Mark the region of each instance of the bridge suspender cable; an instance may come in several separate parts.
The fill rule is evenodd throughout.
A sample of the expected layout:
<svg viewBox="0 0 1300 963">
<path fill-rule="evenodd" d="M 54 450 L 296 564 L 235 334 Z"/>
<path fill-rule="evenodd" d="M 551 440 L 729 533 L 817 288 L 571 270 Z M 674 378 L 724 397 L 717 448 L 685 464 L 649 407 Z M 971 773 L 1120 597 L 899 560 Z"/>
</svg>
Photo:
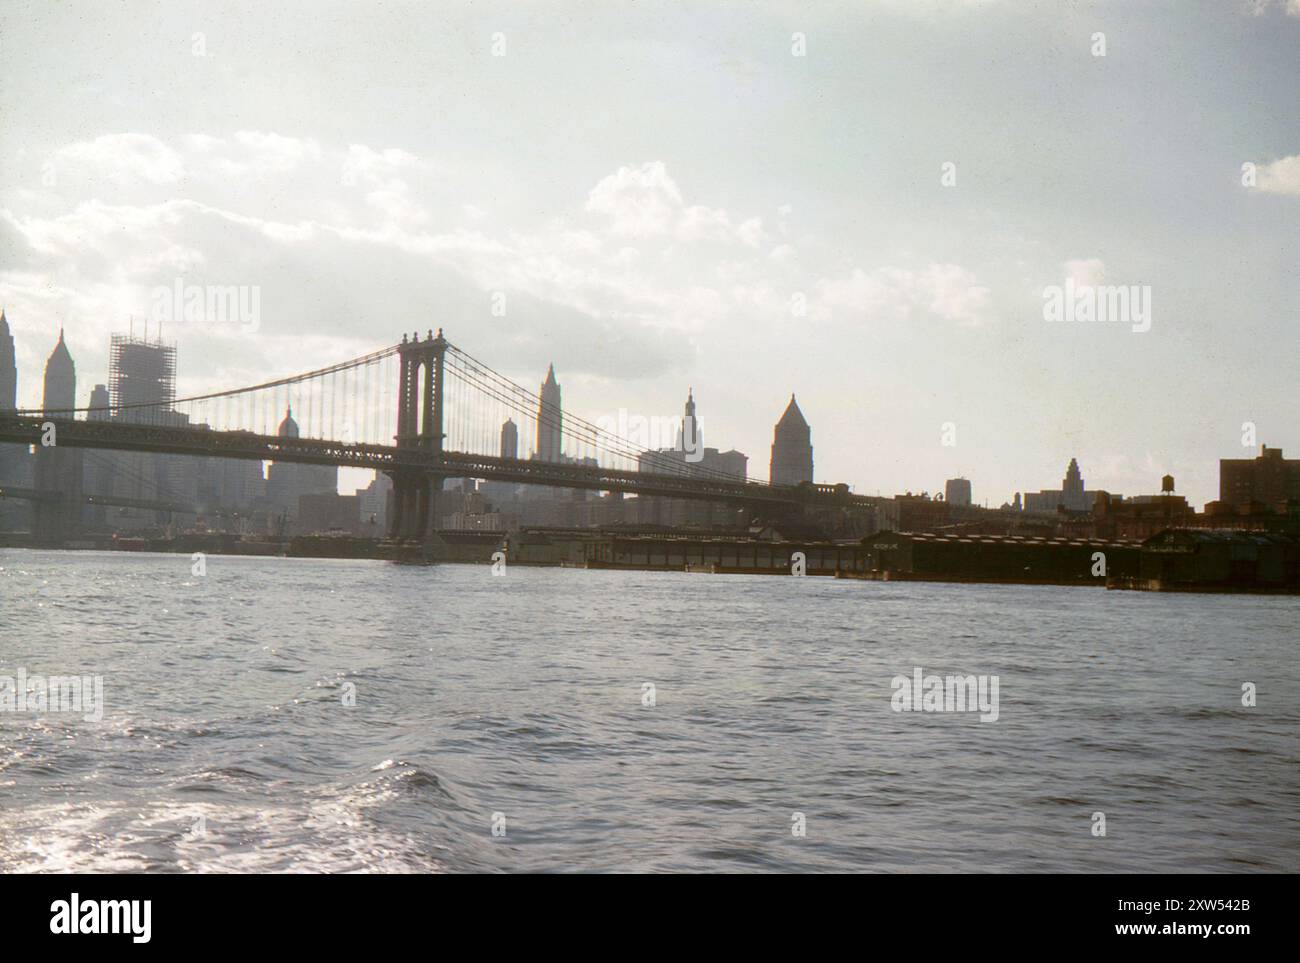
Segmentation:
<svg viewBox="0 0 1300 963">
<path fill-rule="evenodd" d="M 241 424 L 240 429 L 266 435 L 273 433 L 283 411 L 293 407 L 304 436 L 353 443 L 373 438 L 348 436 L 361 418 L 360 435 L 384 439 L 393 423 L 389 408 L 395 407 L 394 372 L 383 364 L 400 353 L 401 345 L 393 345 L 346 361 L 250 386 L 192 395 L 174 400 L 80 407 L 57 411 L 23 410 L 14 413 L 21 417 L 88 414 L 106 420 L 126 412 L 147 411 L 174 413 L 194 426 Z M 520 423 L 558 431 L 580 458 L 589 454 L 599 463 L 604 458 L 627 463 L 626 469 L 687 478 L 766 487 L 766 483 L 738 478 L 733 474 L 643 448 L 547 401 L 455 346 L 446 343 L 443 371 L 453 379 L 449 399 L 447 382 L 442 383 L 445 438 L 453 435 L 466 454 L 492 454 L 501 423 L 496 414 L 518 417 Z M 489 409 L 493 403 L 500 406 L 495 413 Z M 379 376 L 372 380 L 372 366 Z"/>
<path fill-rule="evenodd" d="M 270 389 L 298 384 L 393 356 L 397 353 L 397 345 L 370 354 L 316 370 L 255 385 L 185 397 L 166 402 L 155 402 L 89 407 L 59 408 L 58 413 L 82 413 L 95 412 L 103 414 L 138 409 L 153 409 L 216 399 L 225 399 Z M 43 413 L 43 409 L 21 409 L 15 413 L 24 417 L 38 416 Z"/>
<path fill-rule="evenodd" d="M 606 439 L 603 451 L 636 460 L 648 455 L 655 463 L 655 470 L 662 473 L 734 482 L 743 481 L 728 473 L 663 458 L 652 459 L 657 453 L 632 446 L 626 441 L 577 416 L 545 403 L 539 397 L 453 345 L 448 345 L 448 357 L 457 356 L 465 363 L 458 373 L 479 385 L 480 389 L 507 404 L 530 420 L 541 417 L 542 412 L 551 417 L 542 419 L 542 424 L 554 426 L 556 414 L 560 417 L 561 432 L 573 440 L 592 444 L 601 450 L 601 438 Z M 583 427 L 587 432 L 582 435 L 565 431 L 565 422 Z M 485 378 L 496 383 L 496 391 L 492 384 L 486 383 Z M 534 405 L 539 413 L 534 414 Z M 509 397 L 517 393 L 517 398 Z"/>
</svg>

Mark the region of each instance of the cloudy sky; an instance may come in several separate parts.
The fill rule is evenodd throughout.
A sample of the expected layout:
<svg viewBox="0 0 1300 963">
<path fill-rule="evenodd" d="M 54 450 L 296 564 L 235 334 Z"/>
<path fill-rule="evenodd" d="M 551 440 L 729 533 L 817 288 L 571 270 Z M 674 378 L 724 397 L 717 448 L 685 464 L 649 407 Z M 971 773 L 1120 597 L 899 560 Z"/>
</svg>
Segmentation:
<svg viewBox="0 0 1300 963">
<path fill-rule="evenodd" d="M 708 444 L 748 452 L 753 474 L 766 477 L 772 426 L 793 391 L 812 426 L 818 481 L 849 481 L 859 493 L 935 490 L 955 474 L 971 477 L 976 501 L 999 505 L 1014 492 L 1056 486 L 1073 455 L 1090 486 L 1133 494 L 1155 492 L 1165 470 L 1197 504 L 1217 496 L 1217 458 L 1242 456 L 1242 422 L 1255 423 L 1259 440 L 1300 455 L 1296 392 L 1300 312 L 1300 0 L 1184 0 L 1081 3 L 998 0 L 859 0 L 853 3 L 51 3 L 7 1 L 0 10 L 0 291 L 18 346 L 20 404 L 38 403 L 40 368 L 64 325 L 85 395 L 106 376 L 108 336 L 149 315 L 153 290 L 175 283 L 259 287 L 259 326 L 173 324 L 163 334 L 179 344 L 181 394 L 257 381 L 352 357 L 441 323 L 452 341 L 523 383 L 538 383 L 553 360 L 570 408 L 592 419 L 618 412 L 674 414 L 693 385 Z M 1150 288 L 1151 327 L 1045 321 L 1044 290 L 1069 280 Z"/>
</svg>

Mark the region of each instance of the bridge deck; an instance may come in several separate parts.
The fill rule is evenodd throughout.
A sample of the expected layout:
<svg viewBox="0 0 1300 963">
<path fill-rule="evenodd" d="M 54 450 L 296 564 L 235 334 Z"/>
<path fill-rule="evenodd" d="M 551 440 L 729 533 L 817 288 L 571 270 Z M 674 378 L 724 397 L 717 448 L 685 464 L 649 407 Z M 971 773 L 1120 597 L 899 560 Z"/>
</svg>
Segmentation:
<svg viewBox="0 0 1300 963">
<path fill-rule="evenodd" d="M 823 486 L 790 487 L 719 478 L 608 469 L 586 465 L 515 459 L 455 452 L 434 452 L 427 449 L 262 435 L 244 431 L 218 431 L 196 427 L 177 427 L 113 421 L 83 421 L 21 412 L 0 414 L 0 441 L 39 446 L 44 423 L 53 422 L 59 446 L 356 467 L 391 472 L 408 472 L 546 486 L 768 506 L 867 501 Z"/>
</svg>

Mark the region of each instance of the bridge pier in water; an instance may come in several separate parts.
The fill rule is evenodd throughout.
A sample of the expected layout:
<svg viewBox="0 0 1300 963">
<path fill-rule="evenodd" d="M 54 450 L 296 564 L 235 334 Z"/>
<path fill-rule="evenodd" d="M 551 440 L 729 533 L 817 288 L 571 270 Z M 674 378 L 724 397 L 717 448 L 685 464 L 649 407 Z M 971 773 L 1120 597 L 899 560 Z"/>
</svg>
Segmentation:
<svg viewBox="0 0 1300 963">
<path fill-rule="evenodd" d="M 388 473 L 393 482 L 389 511 L 388 538 L 393 539 L 422 539 L 432 533 L 437 524 L 438 512 L 438 497 L 444 478 L 425 472 L 395 471 Z"/>
<path fill-rule="evenodd" d="M 431 330 L 427 339 L 421 342 L 417 332 L 412 341 L 404 338 L 398 348 L 399 360 L 398 410 L 396 443 L 398 448 L 411 449 L 437 454 L 442 452 L 445 435 L 443 428 L 446 341 L 440 328 L 435 337 Z M 424 540 L 438 525 L 438 496 L 443 484 L 443 476 L 421 471 L 397 470 L 389 473 L 393 483 L 392 501 L 389 513 L 389 538 L 399 540 Z"/>
</svg>

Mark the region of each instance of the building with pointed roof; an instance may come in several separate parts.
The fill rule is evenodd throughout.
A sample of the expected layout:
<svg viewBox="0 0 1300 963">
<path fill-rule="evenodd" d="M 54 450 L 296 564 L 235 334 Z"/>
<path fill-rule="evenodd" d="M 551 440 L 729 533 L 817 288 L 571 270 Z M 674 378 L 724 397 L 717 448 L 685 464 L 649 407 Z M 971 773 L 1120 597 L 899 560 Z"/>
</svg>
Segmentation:
<svg viewBox="0 0 1300 963">
<path fill-rule="evenodd" d="M 1093 507 L 1093 494 L 1086 491 L 1085 486 L 1077 460 L 1071 457 L 1061 488 L 1054 490 L 1042 490 L 1036 493 L 1026 492 L 1024 498 L 1024 511 L 1029 512 L 1054 513 L 1060 508 L 1076 512 L 1091 511 Z"/>
<path fill-rule="evenodd" d="M 15 344 L 4 310 L 0 308 L 0 412 L 17 409 L 17 377 Z M 0 444 L 0 485 L 31 486 L 31 460 L 27 446 L 14 444 Z M 0 531 L 25 529 L 29 527 L 30 508 L 28 504 L 11 499 L 0 499 Z"/>
<path fill-rule="evenodd" d="M 688 392 L 674 447 L 643 452 L 638 459 L 638 470 L 645 472 L 697 475 L 703 477 L 723 477 L 744 481 L 747 475 L 747 456 L 734 449 L 724 452 L 705 446 L 692 388 Z M 629 503 L 634 506 L 635 517 L 623 519 L 639 524 L 708 529 L 731 528 L 744 523 L 746 519 L 732 507 L 707 502 L 651 496 L 640 496 Z"/>
<path fill-rule="evenodd" d="M 693 387 L 688 389 L 688 397 L 685 403 L 682 423 L 678 430 L 675 449 L 691 455 L 695 461 L 704 450 L 702 432 L 696 416 L 696 405 L 693 398 Z"/>
<path fill-rule="evenodd" d="M 37 446 L 34 467 L 34 487 L 47 496 L 34 504 L 33 521 L 33 534 L 38 541 L 57 545 L 80 533 L 84 466 L 82 449 L 59 446 L 55 434 L 52 445 Z M 73 419 L 76 405 L 76 376 L 75 365 L 60 328 L 59 339 L 46 364 L 44 379 L 43 410 L 50 418 Z"/>
<path fill-rule="evenodd" d="M 814 477 L 813 456 L 809 426 L 792 393 L 790 401 L 775 428 L 771 456 L 769 480 L 772 485 L 794 485 L 803 482 L 812 482 Z"/>
<path fill-rule="evenodd" d="M 65 342 L 63 329 L 61 327 L 58 341 L 46 364 L 44 379 L 43 411 L 48 414 L 61 413 L 63 417 L 72 417 L 71 413 L 76 406 L 76 377 L 75 364 Z"/>
<path fill-rule="evenodd" d="M 541 384 L 537 424 L 537 441 L 535 457 L 542 461 L 551 462 L 563 462 L 561 388 L 556 378 L 553 364 L 550 364 L 546 380 Z"/>
<path fill-rule="evenodd" d="M 17 377 L 15 345 L 4 310 L 0 308 L 0 411 L 17 409 Z"/>
</svg>

